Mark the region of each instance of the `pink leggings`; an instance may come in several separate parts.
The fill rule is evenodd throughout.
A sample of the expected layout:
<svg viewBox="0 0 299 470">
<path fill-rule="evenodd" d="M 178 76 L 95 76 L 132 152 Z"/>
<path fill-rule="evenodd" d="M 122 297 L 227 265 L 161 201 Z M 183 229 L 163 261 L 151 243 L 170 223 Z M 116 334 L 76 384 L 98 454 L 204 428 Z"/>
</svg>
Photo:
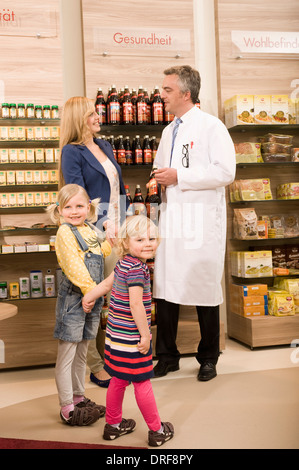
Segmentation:
<svg viewBox="0 0 299 470">
<path fill-rule="evenodd" d="M 150 430 L 155 431 L 159 430 L 161 426 L 161 422 L 158 411 L 150 380 L 146 380 L 141 382 L 132 382 L 134 387 L 135 396 L 137 404 Z M 131 383 L 129 382 L 112 376 L 107 392 L 106 401 L 106 422 L 109 424 L 116 424 L 121 422 L 122 418 L 122 406 L 126 387 Z"/>
</svg>

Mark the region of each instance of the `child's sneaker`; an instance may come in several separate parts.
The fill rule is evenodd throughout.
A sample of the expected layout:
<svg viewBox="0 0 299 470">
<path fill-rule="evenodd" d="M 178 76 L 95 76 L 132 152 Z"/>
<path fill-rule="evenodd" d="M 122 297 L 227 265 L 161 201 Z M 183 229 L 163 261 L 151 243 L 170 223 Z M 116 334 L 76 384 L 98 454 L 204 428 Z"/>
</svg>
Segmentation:
<svg viewBox="0 0 299 470">
<path fill-rule="evenodd" d="M 163 427 L 163 431 L 164 432 L 160 433 L 156 431 L 151 431 L 151 429 L 148 433 L 148 443 L 150 446 L 157 447 L 162 445 L 173 437 L 174 433 L 174 429 L 173 425 L 169 422 L 163 422 L 165 423 L 161 423 Z"/>
<path fill-rule="evenodd" d="M 104 429 L 103 438 L 106 440 L 113 440 L 121 436 L 132 432 L 136 426 L 136 422 L 132 419 L 122 419 L 122 420 L 118 427 L 112 426 L 110 424 L 106 423 Z"/>
</svg>

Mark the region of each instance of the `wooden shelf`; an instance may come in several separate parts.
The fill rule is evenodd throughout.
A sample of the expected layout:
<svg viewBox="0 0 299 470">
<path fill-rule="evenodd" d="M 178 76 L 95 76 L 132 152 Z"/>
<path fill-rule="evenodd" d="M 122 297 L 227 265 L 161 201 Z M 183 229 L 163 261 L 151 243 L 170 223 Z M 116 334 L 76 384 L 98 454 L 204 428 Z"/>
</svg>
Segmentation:
<svg viewBox="0 0 299 470">
<path fill-rule="evenodd" d="M 230 202 L 228 187 L 226 192 L 227 200 L 227 244 L 225 269 L 226 289 L 227 323 L 228 336 L 241 342 L 253 348 L 258 347 L 281 345 L 286 345 L 291 343 L 293 339 L 299 337 L 299 315 L 284 317 L 276 317 L 267 315 L 258 317 L 246 317 L 230 312 L 230 283 L 247 284 L 264 283 L 271 287 L 276 276 L 264 278 L 240 278 L 231 274 L 230 257 L 230 251 L 245 251 L 249 249 L 250 245 L 262 247 L 268 245 L 297 244 L 299 237 L 288 238 L 241 240 L 233 238 L 233 208 L 245 206 L 255 207 L 257 215 L 272 215 L 285 213 L 290 214 L 297 210 L 299 199 L 276 199 L 276 188 L 281 183 L 298 181 L 299 175 L 299 164 L 295 162 L 273 162 L 269 163 L 238 163 L 236 179 L 247 179 L 269 177 L 273 199 Z M 255 142 L 258 136 L 268 133 L 283 133 L 294 136 L 293 147 L 299 147 L 299 125 L 253 125 L 239 125 L 228 129 L 232 136 L 233 140 L 240 142 L 245 141 Z M 299 277 L 297 273 L 290 276 Z"/>
</svg>

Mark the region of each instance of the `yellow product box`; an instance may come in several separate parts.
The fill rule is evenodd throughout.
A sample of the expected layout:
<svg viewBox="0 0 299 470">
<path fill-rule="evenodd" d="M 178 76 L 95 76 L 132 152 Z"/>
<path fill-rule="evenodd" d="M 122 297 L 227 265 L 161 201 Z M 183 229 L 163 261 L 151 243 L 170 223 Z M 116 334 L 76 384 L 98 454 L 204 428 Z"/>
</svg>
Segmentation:
<svg viewBox="0 0 299 470">
<path fill-rule="evenodd" d="M 9 162 L 12 163 L 17 163 L 18 161 L 18 149 L 16 149 L 12 148 L 14 149 L 9 149 Z"/>
<path fill-rule="evenodd" d="M 0 205 L 3 209 L 4 208 L 8 207 L 9 203 L 8 205 L 8 194 L 6 193 L 0 193 L 0 201 L 1 201 Z"/>
<path fill-rule="evenodd" d="M 232 122 L 233 125 L 241 125 L 254 124 L 254 99 L 253 95 L 236 95 L 232 97 L 232 115 L 233 113 Z"/>
<path fill-rule="evenodd" d="M 17 127 L 9 127 L 8 130 L 8 140 L 17 140 Z"/>
<path fill-rule="evenodd" d="M 60 135 L 60 128 L 55 126 L 54 126 L 50 128 L 51 130 L 51 139 L 54 140 L 58 140 Z"/>
<path fill-rule="evenodd" d="M 34 170 L 33 173 L 33 183 L 36 184 L 41 184 L 42 180 L 41 174 L 43 173 L 39 170 Z"/>
<path fill-rule="evenodd" d="M 49 148 L 45 149 L 45 161 L 46 163 L 50 163 L 54 162 L 54 149 L 52 148 Z"/>
<path fill-rule="evenodd" d="M 15 207 L 17 206 L 17 202 L 16 193 L 9 193 L 8 198 L 10 208 L 11 207 Z"/>
<path fill-rule="evenodd" d="M 6 171 L 0 171 L 0 186 L 5 186 L 6 184 Z"/>
<path fill-rule="evenodd" d="M 50 178 L 50 182 L 53 183 L 58 183 L 58 170 L 49 170 Z"/>
<path fill-rule="evenodd" d="M 18 299 L 19 297 L 19 283 L 17 282 L 13 282 L 9 284 L 9 294 L 11 299 Z"/>
<path fill-rule="evenodd" d="M 25 184 L 33 184 L 33 172 L 30 170 L 25 170 L 24 179 L 25 177 Z"/>
<path fill-rule="evenodd" d="M 25 172 L 23 170 L 20 170 L 16 171 L 16 184 L 19 185 L 24 185 L 25 183 Z"/>
<path fill-rule="evenodd" d="M 26 149 L 18 149 L 18 163 L 25 163 L 26 161 Z"/>
<path fill-rule="evenodd" d="M 50 140 L 51 138 L 51 127 L 47 127 L 49 126 L 43 128 L 43 139 L 46 140 Z"/>
<path fill-rule="evenodd" d="M 16 193 L 17 205 L 17 206 L 22 207 L 24 207 L 26 205 L 26 201 L 25 194 L 23 193 Z"/>
<path fill-rule="evenodd" d="M 231 253 L 230 251 L 231 268 L 231 272 L 233 276 L 241 277 L 241 252 L 239 251 L 232 251 Z"/>
<path fill-rule="evenodd" d="M 11 170 L 6 172 L 6 184 L 9 185 L 15 185 L 16 181 L 15 176 L 15 171 L 11 171 Z"/>
<path fill-rule="evenodd" d="M 21 141 L 25 141 L 26 139 L 26 132 L 25 127 L 19 127 L 15 128 L 18 130 L 16 130 L 17 136 L 17 140 Z"/>
<path fill-rule="evenodd" d="M 38 192 L 35 192 L 34 195 L 34 204 L 35 206 L 39 206 L 43 205 L 42 198 L 42 193 Z"/>
<path fill-rule="evenodd" d="M 288 95 L 272 95 L 271 98 L 271 108 L 272 124 L 289 124 L 289 116 L 288 107 L 289 99 Z"/>
<path fill-rule="evenodd" d="M 49 192 L 43 192 L 42 195 L 42 205 L 50 205 L 52 203 L 51 200 L 51 196 Z"/>
<path fill-rule="evenodd" d="M 35 127 L 34 130 L 34 139 L 37 140 L 42 140 L 44 139 L 43 128 L 41 127 Z"/>
<path fill-rule="evenodd" d="M 30 140 L 34 140 L 34 127 L 27 127 L 26 130 L 26 139 L 32 141 Z"/>
<path fill-rule="evenodd" d="M 47 170 L 42 170 L 41 175 L 41 179 L 43 184 L 48 183 L 49 183 L 50 179 L 49 181 L 49 171 Z"/>
<path fill-rule="evenodd" d="M 255 251 L 250 251 L 246 252 L 241 252 L 241 276 L 245 278 L 255 278 L 259 276 L 259 267 L 260 261 L 259 252 Z"/>
<path fill-rule="evenodd" d="M 0 126 L 0 140 L 6 141 L 7 139 L 8 141 L 9 134 L 8 127 L 2 126 L 4 127 Z"/>
<path fill-rule="evenodd" d="M 60 160 L 60 149 L 55 148 L 54 151 L 54 161 L 57 162 Z"/>
<path fill-rule="evenodd" d="M 258 251 L 259 255 L 259 260 L 260 264 L 259 267 L 259 277 L 268 277 L 273 275 L 272 250 L 264 250 L 262 251 Z"/>
<path fill-rule="evenodd" d="M 298 99 L 295 99 L 289 98 L 288 103 L 288 110 L 289 124 L 299 124 L 299 119 L 297 122 L 297 113 L 296 109 L 298 104 Z"/>
<path fill-rule="evenodd" d="M 26 162 L 29 163 L 34 163 L 35 161 L 35 149 L 26 149 Z"/>
<path fill-rule="evenodd" d="M 14 247 L 14 252 L 17 253 L 25 253 L 26 251 L 26 245 L 24 244 L 15 244 Z"/>
<path fill-rule="evenodd" d="M 35 162 L 38 163 L 44 162 L 44 149 L 42 148 L 38 148 L 36 149 L 35 150 Z"/>
<path fill-rule="evenodd" d="M 271 95 L 254 95 L 254 120 L 256 124 L 271 124 L 272 120 L 271 111 Z"/>
<path fill-rule="evenodd" d="M 52 192 L 50 193 L 51 203 L 56 203 L 58 198 L 58 194 L 55 190 L 55 192 Z"/>
<path fill-rule="evenodd" d="M 31 192 L 27 192 L 25 195 L 26 206 L 31 207 L 35 205 L 34 195 L 35 194 Z"/>
<path fill-rule="evenodd" d="M 0 163 L 8 163 L 9 159 L 9 149 L 0 149 Z"/>
</svg>

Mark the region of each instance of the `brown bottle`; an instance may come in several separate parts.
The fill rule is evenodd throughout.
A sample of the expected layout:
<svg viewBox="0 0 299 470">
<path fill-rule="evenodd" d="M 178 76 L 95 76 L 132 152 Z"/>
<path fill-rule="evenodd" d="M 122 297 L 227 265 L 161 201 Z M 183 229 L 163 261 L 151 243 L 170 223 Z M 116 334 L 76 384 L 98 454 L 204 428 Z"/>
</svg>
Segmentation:
<svg viewBox="0 0 299 470">
<path fill-rule="evenodd" d="M 152 138 L 151 136 L 150 142 L 152 153 L 152 161 L 154 164 L 155 156 L 156 158 L 157 149 L 157 145 L 156 138 L 154 135 Z"/>
<path fill-rule="evenodd" d="M 110 124 L 120 124 L 120 104 L 118 94 L 115 85 L 113 85 L 111 90 L 110 97 L 109 105 L 110 113 Z"/>
<path fill-rule="evenodd" d="M 126 165 L 132 165 L 133 163 L 133 154 L 130 142 L 130 140 L 129 136 L 126 136 L 124 141 L 125 155 L 126 161 Z"/>
<path fill-rule="evenodd" d="M 135 89 L 132 89 L 131 100 L 132 106 L 133 124 L 137 124 L 137 93 Z"/>
<path fill-rule="evenodd" d="M 134 145 L 134 164 L 138 165 L 142 165 L 143 163 L 143 151 L 141 146 L 140 137 L 139 135 L 136 135 Z"/>
<path fill-rule="evenodd" d="M 126 196 L 128 199 L 130 204 L 127 210 L 126 215 L 129 216 L 133 215 L 133 203 L 132 198 L 130 194 L 129 186 L 127 185 L 125 185 L 125 188 Z"/>
<path fill-rule="evenodd" d="M 159 124 L 163 124 L 163 103 L 159 90 L 158 86 L 156 86 L 154 92 L 153 100 L 152 105 L 152 124 L 156 125 Z"/>
<path fill-rule="evenodd" d="M 95 104 L 95 108 L 97 113 L 99 116 L 99 124 L 101 125 L 106 124 L 106 105 L 102 90 L 101 88 L 98 88 L 97 96 Z"/>
<path fill-rule="evenodd" d="M 123 124 L 133 124 L 133 109 L 132 105 L 131 96 L 128 86 L 126 86 L 124 90 L 124 92 L 122 102 L 122 120 Z"/>
<path fill-rule="evenodd" d="M 145 87 L 144 92 L 144 97 L 146 104 L 146 113 L 147 117 L 146 122 L 147 124 L 151 124 L 151 107 L 150 100 L 149 98 L 147 89 Z"/>
<path fill-rule="evenodd" d="M 126 163 L 126 157 L 124 144 L 122 135 L 119 136 L 117 151 L 117 161 L 119 165 L 125 165 Z"/>
<path fill-rule="evenodd" d="M 145 135 L 144 137 L 143 146 L 143 163 L 146 164 L 151 165 L 152 163 L 152 151 L 150 145 L 149 139 L 149 135 Z"/>
<path fill-rule="evenodd" d="M 144 92 L 141 86 L 140 86 L 138 91 L 137 102 L 137 125 L 147 124 L 147 104 L 144 96 Z"/>
<path fill-rule="evenodd" d="M 117 151 L 115 145 L 114 137 L 112 134 L 109 139 L 109 141 L 112 147 L 115 160 L 117 161 Z"/>
<path fill-rule="evenodd" d="M 150 206 L 149 210 L 148 215 L 156 224 L 158 223 L 159 213 L 159 206 L 161 203 L 160 188 L 155 178 L 155 173 L 154 175 L 155 168 L 153 168 L 148 185 L 149 193 L 149 202 Z"/>
<path fill-rule="evenodd" d="M 134 199 L 133 200 L 133 209 L 134 215 L 138 215 L 142 214 L 145 215 L 146 213 L 146 211 L 143 197 L 141 191 L 140 185 L 138 183 L 136 186 Z"/>
</svg>

